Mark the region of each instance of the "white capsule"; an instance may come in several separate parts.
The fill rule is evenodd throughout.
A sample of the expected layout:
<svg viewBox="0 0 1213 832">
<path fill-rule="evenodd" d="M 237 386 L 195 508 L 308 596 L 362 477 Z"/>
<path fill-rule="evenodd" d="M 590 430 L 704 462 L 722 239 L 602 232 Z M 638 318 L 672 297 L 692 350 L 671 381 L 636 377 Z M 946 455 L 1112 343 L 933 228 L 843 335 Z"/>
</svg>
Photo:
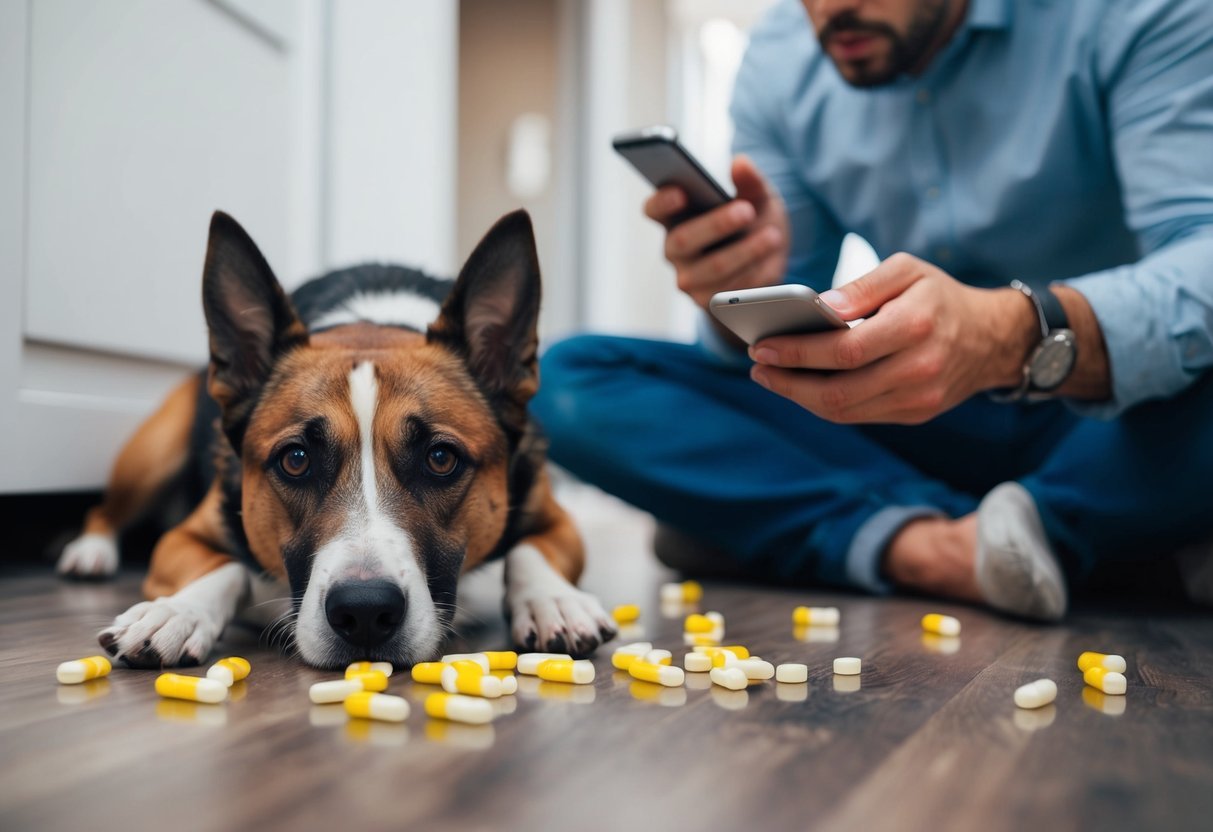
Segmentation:
<svg viewBox="0 0 1213 832">
<path fill-rule="evenodd" d="M 1056 684 L 1047 678 L 1023 685 L 1016 689 L 1013 697 L 1015 705 L 1020 708 L 1030 709 L 1039 708 L 1049 704 L 1055 700 L 1057 692 Z"/>
<path fill-rule="evenodd" d="M 428 695 L 424 703 L 425 713 L 431 717 L 473 724 L 484 724 L 492 721 L 494 714 L 493 705 L 488 700 L 454 694 L 434 693 Z"/>
<path fill-rule="evenodd" d="M 807 665 L 798 663 L 785 663 L 777 666 L 775 673 L 775 677 L 777 682 L 794 684 L 807 682 L 808 674 L 808 670 Z"/>
<path fill-rule="evenodd" d="M 861 673 L 861 659 L 854 657 L 841 657 L 835 659 L 833 665 L 833 672 L 837 675 L 857 675 Z"/>
<path fill-rule="evenodd" d="M 643 657 L 643 660 L 652 664 L 669 665 L 672 663 L 672 655 L 671 651 L 662 649 L 649 650 Z"/>
<path fill-rule="evenodd" d="M 407 701 L 401 697 L 392 695 L 370 692 L 358 692 L 345 699 L 344 705 L 347 712 L 350 716 L 393 722 L 403 722 L 408 716 L 410 708 Z"/>
<path fill-rule="evenodd" d="M 715 684 L 730 690 L 744 690 L 748 685 L 747 675 L 739 668 L 735 667 L 713 667 L 710 673 L 710 679 Z"/>
<path fill-rule="evenodd" d="M 759 657 L 752 657 L 740 660 L 733 666 L 738 668 L 744 673 L 748 680 L 755 681 L 767 680 L 773 678 L 775 674 L 775 669 L 772 663 L 763 660 Z"/>
<path fill-rule="evenodd" d="M 488 656 L 483 653 L 467 653 L 463 654 L 452 654 L 444 655 L 441 659 L 442 662 L 448 664 L 458 661 L 471 661 L 480 665 L 486 674 L 490 671 L 491 665 Z"/>
<path fill-rule="evenodd" d="M 703 653 L 689 652 L 684 658 L 684 669 L 689 672 L 699 673 L 710 672 L 713 666 L 711 656 Z"/>
<path fill-rule="evenodd" d="M 315 704 L 326 704 L 343 702 L 349 695 L 363 691 L 363 685 L 358 678 L 352 679 L 343 679 L 314 683 L 309 690 L 309 699 Z"/>
<path fill-rule="evenodd" d="M 534 676 L 538 675 L 538 667 L 540 663 L 549 659 L 563 659 L 568 660 L 572 658 L 569 654 L 545 653 L 524 653 L 519 655 L 516 670 L 519 674 L 530 676 Z"/>
</svg>

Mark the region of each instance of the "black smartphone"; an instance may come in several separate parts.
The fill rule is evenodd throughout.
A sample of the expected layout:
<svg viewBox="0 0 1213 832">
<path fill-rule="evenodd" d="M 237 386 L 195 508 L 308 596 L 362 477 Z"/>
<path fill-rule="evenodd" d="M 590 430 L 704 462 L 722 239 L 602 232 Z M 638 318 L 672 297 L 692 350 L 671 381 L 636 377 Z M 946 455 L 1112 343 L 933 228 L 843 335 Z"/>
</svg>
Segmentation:
<svg viewBox="0 0 1213 832">
<path fill-rule="evenodd" d="M 616 136 L 612 143 L 615 150 L 626 159 L 656 188 L 675 184 L 687 194 L 688 207 L 672 221 L 672 226 L 706 212 L 734 199 L 679 142 L 674 128 L 662 125 L 644 128 Z"/>
</svg>

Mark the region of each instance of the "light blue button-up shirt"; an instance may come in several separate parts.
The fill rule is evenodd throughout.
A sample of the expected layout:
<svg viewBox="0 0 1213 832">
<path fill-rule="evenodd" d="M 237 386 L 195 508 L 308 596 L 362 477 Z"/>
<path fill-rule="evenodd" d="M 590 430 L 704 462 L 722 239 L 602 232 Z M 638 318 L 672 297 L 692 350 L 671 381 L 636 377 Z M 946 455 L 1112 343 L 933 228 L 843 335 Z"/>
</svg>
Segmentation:
<svg viewBox="0 0 1213 832">
<path fill-rule="evenodd" d="M 868 240 L 881 258 L 900 250 L 919 256 L 969 284 L 991 287 L 1019 278 L 1031 284 L 1062 281 L 1084 294 L 1100 323 L 1111 364 L 1113 400 L 1079 409 L 1108 418 L 1141 401 L 1176 395 L 1213 364 L 1213 0 L 971 0 L 966 20 L 923 75 L 868 90 L 848 86 L 822 51 L 800 2 L 784 0 L 755 29 L 736 83 L 732 111 L 736 127 L 735 151 L 748 154 L 784 196 L 793 228 L 788 280 L 827 289 L 844 235 L 852 230 Z"/>
</svg>

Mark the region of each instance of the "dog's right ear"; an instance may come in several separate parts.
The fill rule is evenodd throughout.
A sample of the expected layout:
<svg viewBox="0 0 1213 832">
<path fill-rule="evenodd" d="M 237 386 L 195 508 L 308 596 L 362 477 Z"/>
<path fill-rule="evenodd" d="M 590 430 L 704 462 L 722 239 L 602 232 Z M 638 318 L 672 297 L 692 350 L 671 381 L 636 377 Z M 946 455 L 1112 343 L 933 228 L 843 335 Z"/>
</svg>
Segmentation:
<svg viewBox="0 0 1213 832">
<path fill-rule="evenodd" d="M 223 428 L 234 448 L 239 451 L 249 414 L 278 357 L 288 350 L 307 343 L 307 334 L 281 286 L 257 246 L 241 226 L 229 215 L 217 210 L 212 216 L 203 279 L 203 305 L 209 331 L 210 362 L 207 389 L 221 407 Z"/>
</svg>

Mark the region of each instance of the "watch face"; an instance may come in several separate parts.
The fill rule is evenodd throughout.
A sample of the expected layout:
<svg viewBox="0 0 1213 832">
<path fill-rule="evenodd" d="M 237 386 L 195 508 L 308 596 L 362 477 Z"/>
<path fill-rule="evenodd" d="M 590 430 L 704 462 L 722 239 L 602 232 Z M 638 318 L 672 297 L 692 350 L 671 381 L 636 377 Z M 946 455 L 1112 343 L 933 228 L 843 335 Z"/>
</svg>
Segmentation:
<svg viewBox="0 0 1213 832">
<path fill-rule="evenodd" d="M 1067 329 L 1054 330 L 1040 345 L 1030 362 L 1030 376 L 1032 387 L 1040 391 L 1049 391 L 1057 388 L 1064 382 L 1073 368 L 1076 359 L 1075 338 L 1073 332 Z"/>
</svg>

